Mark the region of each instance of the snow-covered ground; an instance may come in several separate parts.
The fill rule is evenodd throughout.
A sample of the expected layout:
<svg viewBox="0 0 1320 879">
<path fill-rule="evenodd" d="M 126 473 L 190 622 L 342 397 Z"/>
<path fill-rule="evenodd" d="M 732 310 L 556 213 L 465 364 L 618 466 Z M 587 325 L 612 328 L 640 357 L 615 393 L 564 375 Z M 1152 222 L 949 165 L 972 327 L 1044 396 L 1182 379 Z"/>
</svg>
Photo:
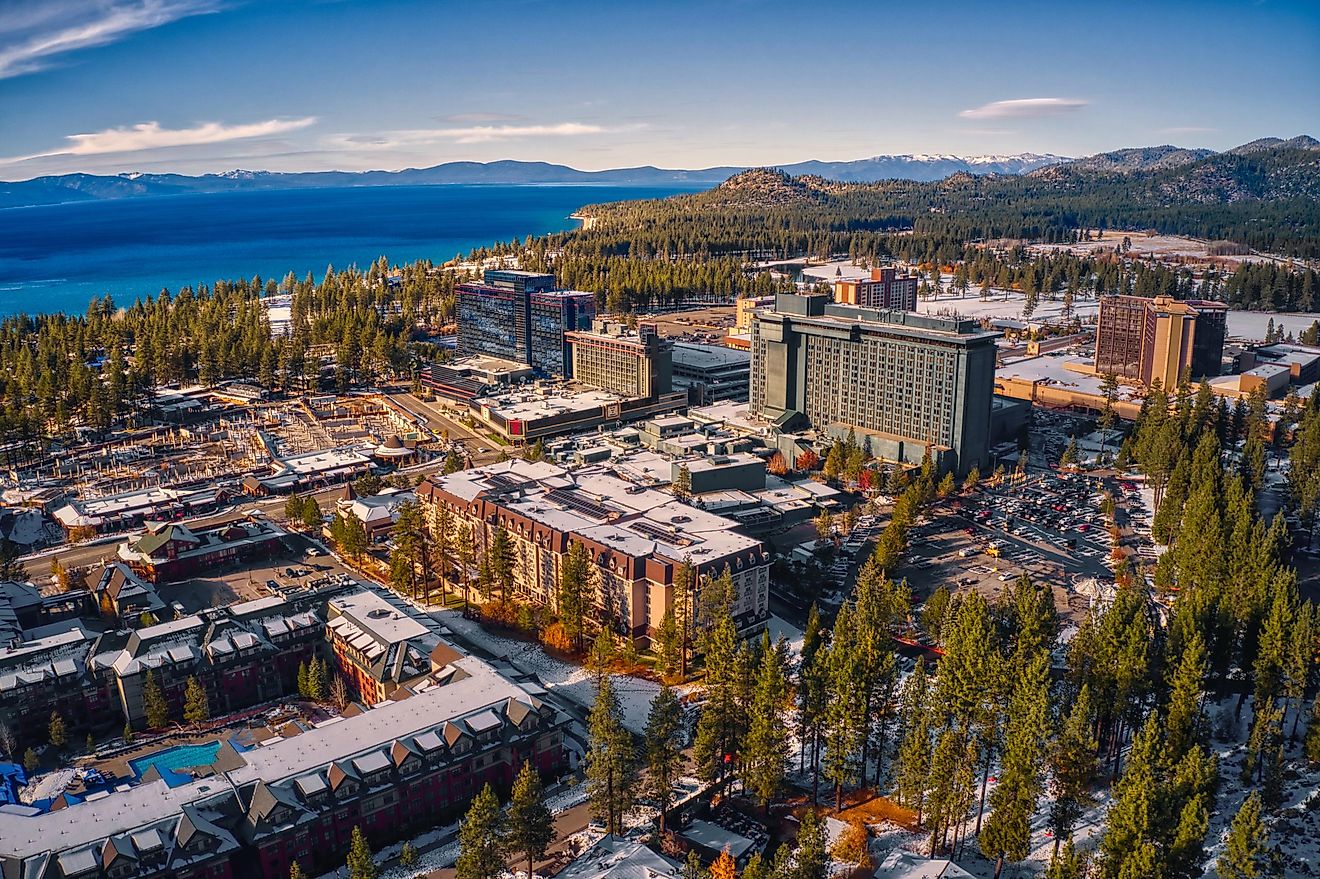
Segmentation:
<svg viewBox="0 0 1320 879">
<path fill-rule="evenodd" d="M 777 643 L 781 638 L 787 641 L 791 655 L 795 658 L 800 656 L 804 640 L 804 632 L 776 615 L 771 615 L 768 625 L 769 633 L 772 641 Z"/>
<path fill-rule="evenodd" d="M 432 611 L 434 616 L 462 639 L 499 657 L 503 657 L 536 674 L 550 691 L 588 709 L 594 703 L 595 685 L 591 673 L 585 668 L 552 657 L 538 644 L 505 638 L 489 633 L 476 622 L 464 618 L 458 611 Z M 631 731 L 639 734 L 644 731 L 651 703 L 661 687 L 657 682 L 616 674 L 613 678 L 614 690 L 621 704 L 624 725 Z"/>
<path fill-rule="evenodd" d="M 1181 258 L 1196 260 L 1210 260 L 1209 249 L 1210 241 L 1187 236 L 1173 235 L 1148 235 L 1142 231 L 1108 230 L 1100 234 L 1099 239 L 1085 242 L 1029 245 L 1029 250 L 1046 253 L 1067 251 L 1079 256 L 1107 253 L 1112 253 L 1115 247 L 1121 245 L 1125 237 L 1130 240 L 1131 249 L 1126 255 L 1130 258 L 1160 259 Z M 1297 262 L 1287 257 L 1256 253 L 1215 256 L 1215 260 L 1232 265 L 1243 262 L 1272 262 L 1282 265 L 1291 265 Z"/>
<path fill-rule="evenodd" d="M 928 314 L 972 318 L 1000 318 L 1023 321 L 1022 310 L 1025 298 L 1021 293 L 992 287 L 986 300 L 981 300 L 980 287 L 970 287 L 965 297 L 947 289 L 951 278 L 946 275 L 944 281 L 946 291 L 937 298 L 918 298 L 917 311 Z M 1063 305 L 1062 296 L 1052 301 L 1041 295 L 1030 319 L 1034 323 L 1058 323 L 1063 321 Z M 1073 316 L 1085 323 L 1093 321 L 1098 312 L 1098 304 L 1095 299 L 1076 296 L 1073 305 Z"/>
<path fill-rule="evenodd" d="M 77 774 L 77 769 L 67 768 L 46 773 L 32 778 L 26 786 L 19 791 L 20 802 L 28 804 L 38 801 L 54 799 L 64 792 L 74 780 Z"/>
<path fill-rule="evenodd" d="M 953 292 L 947 292 L 934 299 L 919 298 L 916 309 L 921 313 L 972 318 L 998 318 L 1024 321 L 1021 310 L 1026 298 L 1019 292 L 993 288 L 988 299 L 982 300 L 977 287 L 972 287 L 964 298 Z M 1307 329 L 1320 318 L 1320 314 L 1259 312 L 1230 309 L 1227 318 L 1227 333 L 1228 337 L 1250 341 L 1263 340 L 1270 321 L 1278 328 L 1295 336 Z M 1029 321 L 1043 323 L 1057 323 L 1062 321 L 1062 297 L 1051 300 L 1041 296 Z M 1072 314 L 1084 323 L 1092 323 L 1098 313 L 1098 302 L 1092 298 L 1076 297 Z M 946 291 L 951 277 L 945 275 Z"/>
</svg>

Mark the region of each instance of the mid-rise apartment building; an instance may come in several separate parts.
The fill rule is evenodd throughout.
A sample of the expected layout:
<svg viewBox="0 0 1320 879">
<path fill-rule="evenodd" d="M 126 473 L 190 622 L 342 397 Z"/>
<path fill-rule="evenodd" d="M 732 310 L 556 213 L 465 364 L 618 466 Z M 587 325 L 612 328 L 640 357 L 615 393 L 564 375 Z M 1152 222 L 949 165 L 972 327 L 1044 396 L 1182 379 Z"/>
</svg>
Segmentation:
<svg viewBox="0 0 1320 879">
<path fill-rule="evenodd" d="M 363 590 L 330 599 L 328 603 L 325 633 L 338 672 L 348 684 L 356 699 L 366 705 L 374 705 L 391 697 L 399 688 L 414 685 L 433 672 L 433 667 L 443 667 L 459 656 L 431 629 L 374 591 Z"/>
<path fill-rule="evenodd" d="M 672 388 L 672 343 L 660 336 L 654 323 L 642 322 L 634 332 L 621 322 L 599 318 L 593 320 L 591 330 L 565 333 L 565 340 L 571 351 L 571 376 L 579 382 L 615 393 L 627 399 L 650 398 L 669 393 Z"/>
<path fill-rule="evenodd" d="M 834 282 L 834 298 L 837 303 L 877 309 L 915 311 L 917 306 L 917 292 L 918 282 L 916 276 L 898 273 L 896 267 L 871 268 L 870 277 L 841 279 Z"/>
<path fill-rule="evenodd" d="M 929 451 L 941 466 L 962 473 L 973 467 L 987 468 L 996 353 L 994 341 L 1001 334 L 981 330 L 975 322 L 830 303 L 825 295 L 779 294 L 775 311 L 760 310 L 752 334 L 751 413 L 785 430 L 809 428 L 830 436 L 852 432 L 869 438 L 873 453 L 888 459 L 916 463 Z"/>
<path fill-rule="evenodd" d="M 1152 298 L 1118 295 L 1101 298 L 1096 334 L 1095 371 L 1102 375 L 1113 374 L 1122 379 L 1149 385 L 1158 379 L 1165 388 L 1175 387 L 1186 373 L 1194 378 L 1219 376 L 1223 354 L 1227 308 L 1223 303 L 1195 300 L 1180 301 L 1165 297 Z"/>
<path fill-rule="evenodd" d="M 96 670 L 106 675 L 122 713 L 122 721 L 137 729 L 147 726 L 146 681 L 149 674 L 166 699 L 172 720 L 181 718 L 189 679 L 194 677 L 206 691 L 212 714 L 226 714 L 296 692 L 298 666 L 316 656 L 325 637 L 324 607 L 328 594 L 312 592 L 292 599 L 269 597 L 202 612 L 133 631 L 115 652 L 107 649 L 116 642 L 112 634 L 95 645 L 93 655 L 104 656 L 105 668 Z"/>
<path fill-rule="evenodd" d="M 223 739 L 214 762 L 168 782 L 153 769 L 139 784 L 87 799 L 63 797 L 59 809 L 0 809 L 0 875 L 38 879 L 140 878 L 167 879 L 285 879 L 296 860 L 304 874 L 317 875 L 342 867 L 355 828 L 362 829 L 374 849 L 448 823 L 459 817 L 486 783 L 506 792 L 525 760 L 549 778 L 565 768 L 563 737 L 569 719 L 540 696 L 545 691 L 533 680 L 450 649 L 454 657 L 432 671 L 423 684 L 400 692 L 380 705 L 246 751 Z"/>
<path fill-rule="evenodd" d="M 584 292 L 555 290 L 553 275 L 504 270 L 487 270 L 481 283 L 467 283 L 456 286 L 458 331 L 457 350 L 460 356 L 481 354 L 527 364 L 542 374 L 570 377 L 572 370 L 571 355 L 563 334 L 587 327 L 595 313 L 594 295 Z"/>
<path fill-rule="evenodd" d="M 734 583 L 733 613 L 741 631 L 749 633 L 763 629 L 768 618 L 769 557 L 760 541 L 737 532 L 732 520 L 681 503 L 670 494 L 630 484 L 604 469 L 586 468 L 572 472 L 551 463 L 513 460 L 430 479 L 416 490 L 433 530 L 438 527 L 440 507 L 448 508 L 452 523 L 470 528 L 479 559 L 491 544 L 497 529 L 503 529 L 513 546 L 515 587 L 520 597 L 555 607 L 562 563 L 573 542 L 587 547 L 598 573 L 600 605 L 616 613 L 621 627 L 639 639 L 652 635 L 672 605 L 673 574 L 687 559 L 702 577 L 716 577 L 728 567 Z"/>
<path fill-rule="evenodd" d="M 761 308 L 774 307 L 774 294 L 761 296 L 741 297 L 735 301 L 735 317 L 734 332 L 742 334 L 750 333 L 752 324 L 754 322 L 756 309 Z"/>
</svg>

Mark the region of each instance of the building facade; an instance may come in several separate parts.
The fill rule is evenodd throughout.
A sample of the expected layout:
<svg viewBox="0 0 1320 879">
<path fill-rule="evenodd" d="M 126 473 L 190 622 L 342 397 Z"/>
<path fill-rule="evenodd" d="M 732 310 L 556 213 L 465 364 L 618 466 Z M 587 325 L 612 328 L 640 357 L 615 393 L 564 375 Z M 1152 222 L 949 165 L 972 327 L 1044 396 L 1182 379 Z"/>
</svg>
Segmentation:
<svg viewBox="0 0 1320 879">
<path fill-rule="evenodd" d="M 77 615 L 96 615 L 90 596 L 80 593 L 85 606 L 57 622 L 37 619 L 24 608 L 23 620 L 33 624 L 6 629 L 4 611 L 16 601 L 0 601 L 0 719 L 22 742 L 43 742 L 51 711 L 58 711 L 71 731 L 105 732 L 148 725 L 145 698 L 148 675 L 164 696 L 172 722 L 181 718 L 189 678 L 195 678 L 206 691 L 212 715 L 219 716 L 296 694 L 298 667 L 318 656 L 327 657 L 349 685 L 353 697 L 368 706 L 395 696 L 450 659 L 438 634 L 372 590 L 364 590 L 351 578 L 340 576 L 288 597 L 270 596 L 149 625 L 97 633 L 84 626 Z M 97 590 L 102 602 L 112 601 L 107 590 L 117 588 L 117 602 L 126 601 L 135 584 L 153 595 L 151 588 L 117 563 L 108 567 Z M 36 595 L 35 586 L 5 583 L 0 599 Z"/>
<path fill-rule="evenodd" d="M 366 705 L 375 705 L 393 696 L 399 688 L 411 686 L 425 679 L 437 667 L 443 667 L 460 656 L 442 642 L 438 634 L 373 591 L 365 590 L 330 599 L 328 603 L 325 636 L 337 670 L 348 684 L 356 699 Z"/>
<path fill-rule="evenodd" d="M 717 577 L 728 567 L 734 586 L 733 613 L 741 631 L 749 634 L 764 628 L 768 619 L 769 557 L 760 541 L 736 532 L 734 521 L 681 503 L 669 494 L 636 486 L 603 469 L 587 468 L 571 472 L 554 464 L 514 460 L 434 478 L 417 488 L 434 535 L 438 532 L 441 507 L 446 508 L 455 531 L 448 536 L 452 544 L 460 527 L 470 532 L 479 562 L 501 528 L 513 547 L 515 588 L 520 598 L 555 608 L 562 564 L 573 542 L 584 545 L 595 564 L 599 607 L 616 615 L 621 628 L 639 639 L 653 634 L 672 605 L 674 573 L 687 560 L 701 577 Z"/>
<path fill-rule="evenodd" d="M 673 346 L 673 371 L 675 388 L 687 391 L 689 405 L 702 406 L 725 400 L 743 402 L 747 401 L 750 373 L 750 353 L 727 347 L 680 342 Z"/>
<path fill-rule="evenodd" d="M 458 332 L 457 351 L 460 356 L 485 355 L 526 364 L 544 375 L 571 376 L 573 362 L 563 334 L 588 326 L 595 313 L 594 296 L 589 293 L 555 290 L 554 275 L 502 270 L 487 270 L 481 283 L 467 283 L 456 286 Z"/>
<path fill-rule="evenodd" d="M 836 303 L 876 309 L 915 311 L 917 306 L 917 294 L 918 282 L 915 276 L 905 274 L 899 275 L 895 267 L 871 268 L 869 278 L 840 279 L 834 282 L 834 297 Z"/>
<path fill-rule="evenodd" d="M 1121 379 L 1149 385 L 1158 379 L 1165 388 L 1176 387 L 1186 373 L 1194 378 L 1219 376 L 1221 370 L 1227 309 L 1223 303 L 1194 300 L 1180 301 L 1165 297 L 1152 298 L 1118 295 L 1101 298 L 1096 334 L 1095 371 L 1102 375 L 1113 374 Z"/>
<path fill-rule="evenodd" d="M 525 760 L 549 778 L 565 767 L 563 735 L 569 719 L 535 693 L 544 691 L 531 679 L 525 685 L 475 657 L 461 656 L 431 676 L 427 686 L 344 718 L 244 752 L 224 742 L 214 763 L 198 772 L 199 777 L 172 788 L 159 779 L 38 814 L 16 811 L 0 812 L 0 875 L 40 879 L 231 879 L 285 879 L 296 860 L 305 874 L 318 875 L 342 867 L 355 828 L 361 828 L 374 848 L 441 826 L 459 817 L 486 783 L 506 792 Z"/>
<path fill-rule="evenodd" d="M 822 295 L 779 294 L 775 311 L 760 311 L 753 329 L 750 412 L 787 430 L 803 423 L 822 434 L 837 435 L 851 430 L 868 438 L 874 453 L 887 459 L 915 463 L 929 450 L 941 466 L 960 473 L 989 466 L 990 417 L 995 373 L 995 332 L 982 331 L 974 322 L 832 304 Z"/>
<path fill-rule="evenodd" d="M 184 579 L 237 562 L 269 557 L 285 552 L 284 531 L 263 517 L 252 517 L 196 531 L 179 522 L 149 522 L 142 533 L 131 538 L 118 548 L 118 558 L 130 566 L 134 573 L 154 583 Z"/>
<path fill-rule="evenodd" d="M 580 331 L 565 333 L 565 339 L 571 350 L 571 376 L 579 382 L 612 392 L 629 399 L 652 398 L 672 391 L 672 343 L 660 336 L 654 323 L 642 322 L 634 332 L 620 322 L 598 318 L 593 320 L 591 332 Z"/>
</svg>

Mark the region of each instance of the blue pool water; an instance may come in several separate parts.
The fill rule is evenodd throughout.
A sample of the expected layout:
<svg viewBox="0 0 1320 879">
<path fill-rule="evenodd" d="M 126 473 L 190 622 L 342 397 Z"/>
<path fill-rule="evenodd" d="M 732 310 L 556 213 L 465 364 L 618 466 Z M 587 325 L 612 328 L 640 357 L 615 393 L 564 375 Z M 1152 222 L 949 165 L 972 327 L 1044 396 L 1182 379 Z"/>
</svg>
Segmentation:
<svg viewBox="0 0 1320 879">
<path fill-rule="evenodd" d="M 183 745 L 172 747 L 128 762 L 136 778 L 140 779 L 152 766 L 156 766 L 168 787 L 176 787 L 191 780 L 191 776 L 177 771 L 191 767 L 206 766 L 214 762 L 222 743 L 219 740 L 197 744 Z"/>
</svg>

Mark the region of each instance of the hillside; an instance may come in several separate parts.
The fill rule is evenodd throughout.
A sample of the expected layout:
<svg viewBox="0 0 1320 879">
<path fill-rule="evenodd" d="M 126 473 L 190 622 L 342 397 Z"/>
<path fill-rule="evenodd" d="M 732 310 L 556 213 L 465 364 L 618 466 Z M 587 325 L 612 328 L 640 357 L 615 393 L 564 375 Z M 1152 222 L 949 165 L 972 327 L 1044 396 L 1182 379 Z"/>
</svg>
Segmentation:
<svg viewBox="0 0 1320 879">
<path fill-rule="evenodd" d="M 662 241 L 684 241 L 686 248 L 712 251 L 787 250 L 790 242 L 811 252 L 849 250 L 859 235 L 877 235 L 904 228 L 957 241 L 1008 237 L 1050 241 L 1063 240 L 1077 228 L 1151 228 L 1164 232 L 1240 241 L 1258 249 L 1320 257 L 1320 151 L 1301 139 L 1205 156 L 1169 166 L 1123 173 L 1064 164 L 1020 176 L 957 174 L 938 182 L 894 181 L 847 183 L 762 169 L 739 174 L 711 191 L 654 202 L 628 202 L 583 209 L 598 218 L 590 238 L 600 246 L 640 253 L 663 250 Z M 1168 151 L 1152 159 L 1173 161 Z"/>
<path fill-rule="evenodd" d="M 1206 149 L 1189 149 L 1168 145 L 1150 147 L 1132 148 L 1108 152 L 1072 161 L 1061 166 L 1066 170 L 1126 173 L 1176 167 L 1214 155 L 1214 151 Z"/>
</svg>

